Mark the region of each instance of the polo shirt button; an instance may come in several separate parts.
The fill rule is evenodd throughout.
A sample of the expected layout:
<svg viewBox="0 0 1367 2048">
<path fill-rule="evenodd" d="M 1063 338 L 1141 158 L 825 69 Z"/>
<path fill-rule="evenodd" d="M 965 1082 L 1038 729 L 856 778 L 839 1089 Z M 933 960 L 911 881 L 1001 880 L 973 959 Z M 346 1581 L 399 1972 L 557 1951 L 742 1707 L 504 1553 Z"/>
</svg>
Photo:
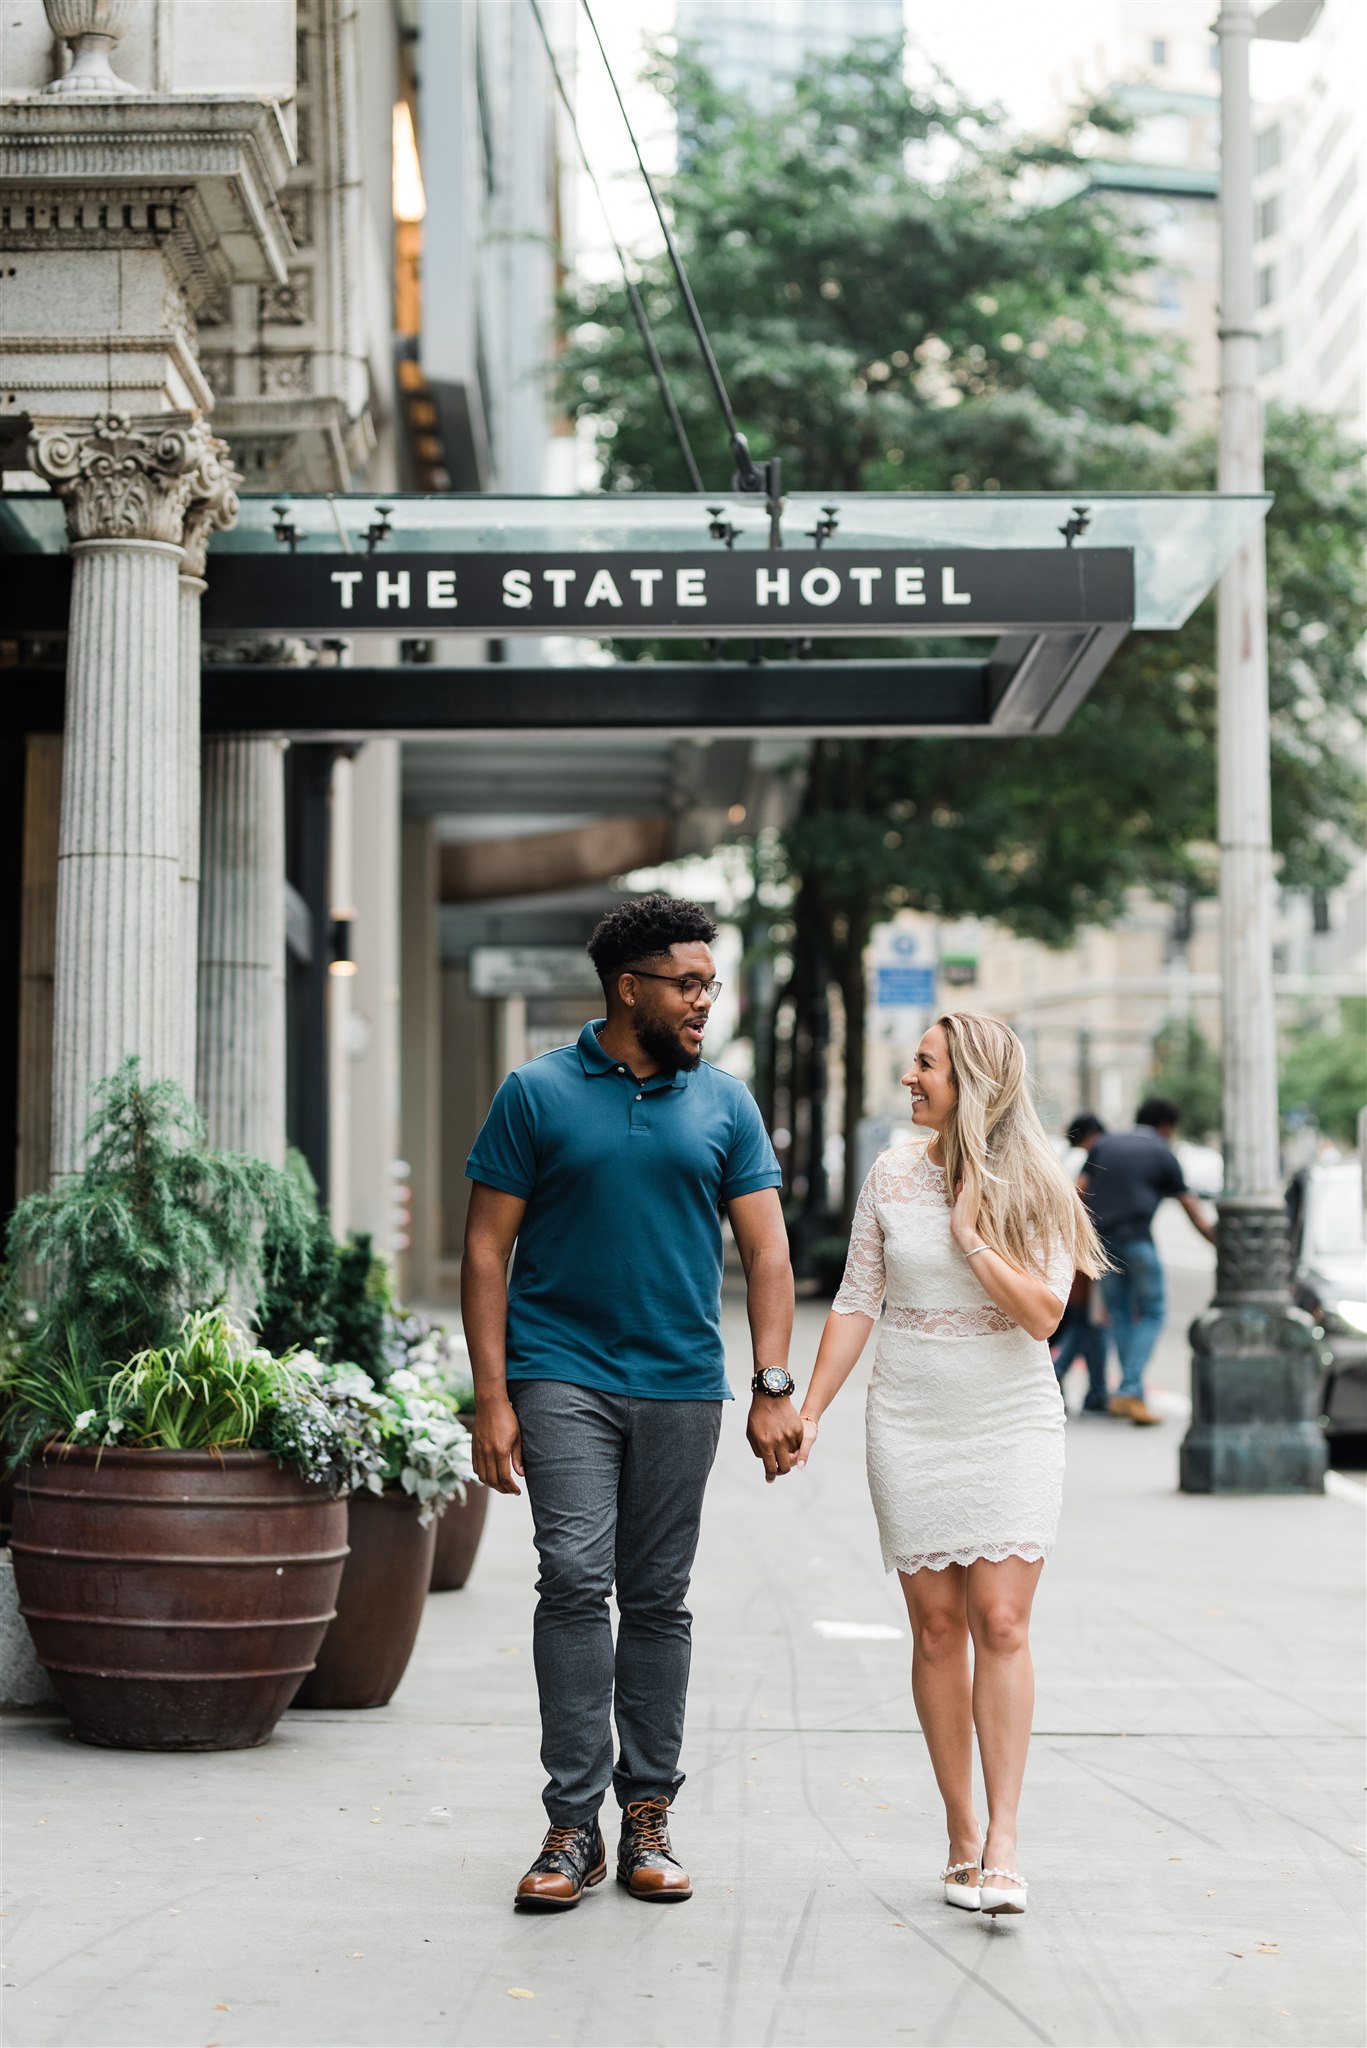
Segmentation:
<svg viewBox="0 0 1367 2048">
<path fill-rule="evenodd" d="M 625 1073 L 625 1068 L 622 1066 L 618 1066 L 617 1071 L 620 1075 L 621 1074 Z"/>
<path fill-rule="evenodd" d="M 639 1102 L 643 1099 L 643 1095 L 639 1092 L 634 1099 Z"/>
</svg>

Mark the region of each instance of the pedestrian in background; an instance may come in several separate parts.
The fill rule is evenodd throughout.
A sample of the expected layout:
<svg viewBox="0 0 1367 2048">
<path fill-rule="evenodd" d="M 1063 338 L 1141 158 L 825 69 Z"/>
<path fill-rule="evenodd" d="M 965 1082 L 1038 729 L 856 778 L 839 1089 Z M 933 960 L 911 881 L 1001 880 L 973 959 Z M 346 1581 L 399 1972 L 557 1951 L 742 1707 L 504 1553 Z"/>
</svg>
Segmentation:
<svg viewBox="0 0 1367 2048">
<path fill-rule="evenodd" d="M 1105 1322 L 1096 1318 L 1100 1305 L 1094 1277 L 1081 1268 L 1075 1273 L 1064 1316 L 1051 1343 L 1051 1352 L 1061 1392 L 1069 1369 L 1079 1357 L 1087 1367 L 1088 1387 L 1079 1412 L 1086 1414 L 1107 1414 L 1110 1408 L 1106 1380 L 1108 1334 Z M 1066 1134 L 1069 1147 L 1089 1153 L 1098 1138 L 1105 1134 L 1105 1126 L 1094 1114 L 1082 1113 L 1069 1126 Z"/>
<path fill-rule="evenodd" d="M 821 1416 L 852 1371 L 876 1322 L 882 1318 L 866 1413 L 867 1469 L 886 1569 L 898 1571 L 913 1633 L 912 1691 L 945 1809 L 950 1848 L 942 1876 L 947 1904 L 993 1915 L 1025 1912 L 1027 1886 L 1017 1871 L 1017 1811 L 1031 1732 L 1034 1686 L 1028 1634 L 1033 1596 L 1058 1525 L 1064 1464 L 1064 1413 L 1046 1342 L 1060 1321 L 1074 1271 L 1098 1272 L 1103 1259 L 1090 1221 L 1033 1108 L 1021 1041 L 1006 1025 L 987 1017 L 952 1012 L 930 1027 L 905 1077 L 920 1140 L 886 1152 L 875 1162 L 858 1199 L 844 1278 L 826 1322 L 804 1407 L 803 1461 L 810 1458 Z M 975 1732 L 987 1797 L 987 1834 L 978 1821 L 972 1779 Z"/>
<path fill-rule="evenodd" d="M 794 1296 L 777 1163 L 756 1104 L 743 1082 L 700 1059 L 718 987 L 711 949 L 717 928 L 702 906 L 655 895 L 622 905 L 602 919 L 587 947 L 605 991 L 606 1016 L 585 1025 L 577 1042 L 529 1062 L 504 1079 L 468 1160 L 471 1195 L 460 1284 L 475 1387 L 474 1472 L 497 1492 L 529 1492 L 540 1570 L 533 1636 L 549 1831 L 514 1895 L 519 1907 L 570 1908 L 607 1874 L 599 1812 L 611 1785 L 622 1811 L 616 1878 L 638 1900 L 670 1903 L 690 1897 L 690 1880 L 673 1853 L 667 1818 L 683 1777 L 679 1767 L 691 1649 L 691 1616 L 685 1603 L 727 1387 L 720 1320 L 724 1209 L 745 1271 L 755 1368 L 747 1436 L 769 1479 L 790 1470 L 803 1436 L 787 1365 Z M 617 1643 L 607 1603 L 616 1586 Z"/>
<path fill-rule="evenodd" d="M 1155 1095 L 1142 1101 L 1131 1130 L 1101 1135 L 1093 1144 L 1078 1182 L 1112 1268 L 1101 1276 L 1101 1287 L 1120 1366 L 1120 1384 L 1108 1411 L 1140 1425 L 1154 1425 L 1162 1419 L 1146 1405 L 1144 1375 L 1165 1322 L 1166 1295 L 1164 1274 L 1152 1236 L 1152 1219 L 1163 1198 L 1177 1199 L 1201 1235 L 1214 1245 L 1217 1236 L 1196 1195 L 1188 1188 L 1171 1142 L 1181 1117 L 1178 1103 Z"/>
</svg>

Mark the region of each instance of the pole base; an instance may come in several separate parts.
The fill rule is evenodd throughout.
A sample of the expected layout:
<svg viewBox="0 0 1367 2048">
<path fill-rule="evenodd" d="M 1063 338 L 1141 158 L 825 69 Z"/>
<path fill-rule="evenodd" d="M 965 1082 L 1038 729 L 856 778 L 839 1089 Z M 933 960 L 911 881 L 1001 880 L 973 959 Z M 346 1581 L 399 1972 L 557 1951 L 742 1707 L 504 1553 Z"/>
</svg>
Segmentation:
<svg viewBox="0 0 1367 2048">
<path fill-rule="evenodd" d="M 1192 1422 L 1180 1449 L 1179 1484 L 1183 1492 L 1207 1494 L 1323 1494 L 1327 1456 L 1326 1439 L 1314 1418 L 1320 1361 L 1310 1317 L 1289 1305 L 1244 1304 L 1212 1306 L 1192 1323 Z"/>
</svg>

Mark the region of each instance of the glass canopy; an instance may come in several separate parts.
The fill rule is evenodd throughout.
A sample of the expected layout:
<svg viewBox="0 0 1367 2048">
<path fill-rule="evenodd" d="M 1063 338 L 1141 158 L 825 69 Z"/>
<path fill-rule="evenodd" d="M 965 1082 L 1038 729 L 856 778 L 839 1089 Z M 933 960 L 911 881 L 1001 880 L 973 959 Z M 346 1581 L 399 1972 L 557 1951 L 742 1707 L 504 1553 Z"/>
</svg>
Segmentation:
<svg viewBox="0 0 1367 2048">
<path fill-rule="evenodd" d="M 1269 510 L 1271 495 L 1089 493 L 787 494 L 782 535 L 790 548 L 810 547 L 818 518 L 834 512 L 833 546 L 875 552 L 970 548 L 1002 550 L 1064 546 L 1061 529 L 1081 506 L 1090 522 L 1077 545 L 1132 548 L 1135 562 L 1136 628 L 1178 628 L 1212 587 L 1238 546 Z M 211 555 L 280 552 L 282 522 L 292 529 L 299 552 L 366 553 L 370 528 L 388 520 L 378 544 L 386 552 L 476 553 L 638 551 L 691 552 L 712 544 L 707 531 L 714 512 L 734 529 L 736 549 L 762 549 L 768 545 L 769 525 L 765 499 L 750 495 L 621 494 L 569 498 L 379 493 L 335 495 L 243 494 L 237 524 L 213 538 Z M 24 492 L 0 497 L 0 553 L 59 553 L 66 546 L 62 508 L 50 494 Z"/>
</svg>

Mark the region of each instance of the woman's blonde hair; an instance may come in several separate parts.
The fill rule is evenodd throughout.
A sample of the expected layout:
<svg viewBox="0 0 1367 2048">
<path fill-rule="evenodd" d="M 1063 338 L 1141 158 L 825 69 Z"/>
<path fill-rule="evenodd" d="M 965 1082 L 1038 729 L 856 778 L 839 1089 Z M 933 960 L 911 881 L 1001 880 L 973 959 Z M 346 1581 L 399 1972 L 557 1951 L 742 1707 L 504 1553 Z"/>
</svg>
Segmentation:
<svg viewBox="0 0 1367 2048">
<path fill-rule="evenodd" d="M 1031 1098 L 1024 1047 L 1010 1027 L 988 1016 L 958 1012 L 940 1017 L 958 1093 L 956 1106 L 940 1137 L 946 1181 L 952 1192 L 962 1183 L 978 1199 L 977 1228 L 981 1239 L 1019 1269 L 1041 1276 L 1052 1247 L 1070 1252 L 1075 1268 L 1095 1276 L 1110 1266 L 1079 1194 L 1055 1154 Z"/>
</svg>

